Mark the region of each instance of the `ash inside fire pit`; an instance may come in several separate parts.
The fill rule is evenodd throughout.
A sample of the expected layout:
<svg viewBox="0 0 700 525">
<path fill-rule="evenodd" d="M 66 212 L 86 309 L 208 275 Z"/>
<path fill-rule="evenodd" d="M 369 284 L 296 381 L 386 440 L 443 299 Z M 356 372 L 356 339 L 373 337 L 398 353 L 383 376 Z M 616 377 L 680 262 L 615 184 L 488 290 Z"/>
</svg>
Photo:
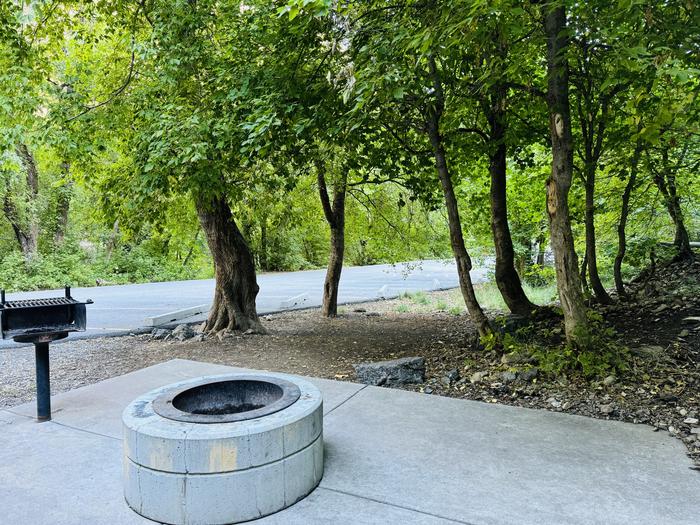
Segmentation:
<svg viewBox="0 0 700 525">
<path fill-rule="evenodd" d="M 164 417 L 180 421 L 196 423 L 216 423 L 240 421 L 257 418 L 277 412 L 289 406 L 299 399 L 300 393 L 298 387 L 290 382 L 275 378 L 269 379 L 261 380 L 247 379 L 207 382 L 163 395 L 154 401 L 154 410 Z"/>
<path fill-rule="evenodd" d="M 211 415 L 235 414 L 260 409 L 281 399 L 284 393 L 281 387 L 273 383 L 260 381 L 245 381 L 241 380 L 212 383 L 189 389 L 176 396 L 172 402 L 173 406 L 182 411 L 194 414 Z"/>
</svg>

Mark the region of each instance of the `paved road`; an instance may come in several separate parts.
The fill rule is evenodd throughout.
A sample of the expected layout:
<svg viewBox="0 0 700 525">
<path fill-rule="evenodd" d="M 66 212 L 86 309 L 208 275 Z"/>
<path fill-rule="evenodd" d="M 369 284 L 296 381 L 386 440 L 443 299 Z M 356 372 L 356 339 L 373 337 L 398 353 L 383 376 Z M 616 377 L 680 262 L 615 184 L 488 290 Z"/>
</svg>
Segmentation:
<svg viewBox="0 0 700 525">
<path fill-rule="evenodd" d="M 72 295 L 79 299 L 91 298 L 96 302 L 88 307 L 88 330 L 82 334 L 74 334 L 70 337 L 95 337 L 141 331 L 146 328 L 146 318 L 204 304 L 211 304 L 215 280 L 192 280 L 186 281 L 153 283 L 85 288 L 73 288 Z M 343 270 L 339 293 L 339 303 L 349 303 L 373 300 L 381 296 L 394 297 L 405 291 L 432 290 L 440 288 L 452 288 L 458 286 L 456 266 L 453 261 L 438 261 L 432 260 L 412 263 L 387 264 L 358 267 L 348 267 Z M 292 272 L 259 274 L 258 279 L 260 290 L 257 300 L 258 312 L 262 314 L 295 308 L 306 308 L 320 306 L 322 297 L 322 287 L 326 270 L 311 270 Z M 63 294 L 61 290 L 9 294 L 7 299 L 35 298 Z M 477 282 L 486 281 L 487 267 L 472 270 L 472 278 Z M 0 346 L 14 345 L 11 341 L 1 341 Z M 194 321 L 203 317 L 199 316 L 184 321 Z"/>
</svg>

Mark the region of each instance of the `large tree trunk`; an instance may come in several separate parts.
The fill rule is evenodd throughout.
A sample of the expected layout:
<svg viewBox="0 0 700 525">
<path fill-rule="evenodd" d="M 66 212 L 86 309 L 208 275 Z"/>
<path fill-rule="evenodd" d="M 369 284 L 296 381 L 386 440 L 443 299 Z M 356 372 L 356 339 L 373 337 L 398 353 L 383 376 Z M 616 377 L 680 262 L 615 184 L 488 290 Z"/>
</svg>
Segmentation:
<svg viewBox="0 0 700 525">
<path fill-rule="evenodd" d="M 626 225 L 629 214 L 629 204 L 632 192 L 636 183 L 639 165 L 642 149 L 642 142 L 638 137 L 631 161 L 629 177 L 622 195 L 622 202 L 620 218 L 618 224 L 617 230 L 618 236 L 618 248 L 614 263 L 613 271 L 614 275 L 615 286 L 619 296 L 627 296 L 622 278 L 621 268 L 626 252 Z"/>
<path fill-rule="evenodd" d="M 549 218 L 551 243 L 554 254 L 558 291 L 565 322 L 565 333 L 568 342 L 575 344 L 583 344 L 587 337 L 589 330 L 585 304 L 578 272 L 578 263 L 575 251 L 569 213 L 568 196 L 571 185 L 573 168 L 573 143 L 571 128 L 567 48 L 569 39 L 566 33 L 566 13 L 564 7 L 557 6 L 558 2 L 547 2 L 544 7 L 545 11 L 544 27 L 547 40 L 547 78 L 548 82 L 547 99 L 550 116 L 550 130 L 552 146 L 552 171 L 547 183 L 547 209 Z"/>
<path fill-rule="evenodd" d="M 337 304 L 339 285 L 343 265 L 344 249 L 345 204 L 347 185 L 347 174 L 343 172 L 340 179 L 333 186 L 333 202 L 331 203 L 327 189 L 323 162 L 319 160 L 316 164 L 318 189 L 325 217 L 330 227 L 330 248 L 328 265 L 324 283 L 323 292 L 322 314 L 327 317 L 335 317 L 337 313 Z"/>
<path fill-rule="evenodd" d="M 485 110 L 490 128 L 490 138 L 492 150 L 489 156 L 491 219 L 491 224 L 496 254 L 495 271 L 495 279 L 500 292 L 507 306 L 511 312 L 521 315 L 528 316 L 538 307 L 528 299 L 523 289 L 520 278 L 515 268 L 513 245 L 508 223 L 506 179 L 507 161 L 507 153 L 505 141 L 506 125 L 506 100 L 507 88 L 501 84 L 495 84 L 491 91 L 490 104 L 485 103 Z"/>
<path fill-rule="evenodd" d="M 72 181 L 68 180 L 70 167 L 69 163 L 65 161 L 60 166 L 65 179 L 65 183 L 58 191 L 56 207 L 56 228 L 54 234 L 54 244 L 59 247 L 64 241 L 67 230 L 71 199 L 72 199 L 73 185 Z"/>
<path fill-rule="evenodd" d="M 597 262 L 595 224 L 595 204 L 594 200 L 595 184 L 595 173 L 596 169 L 595 164 L 586 166 L 585 185 L 585 228 L 586 250 L 586 258 L 590 283 L 596 298 L 602 304 L 610 304 L 612 300 L 603 286 L 598 273 Z"/>
<path fill-rule="evenodd" d="M 439 126 L 441 117 L 444 110 L 444 94 L 441 81 L 434 58 L 430 56 L 429 61 L 430 73 L 434 86 L 435 103 L 433 107 L 428 108 L 426 116 L 426 129 L 433 151 L 437 172 L 443 191 L 448 217 L 451 247 L 456 261 L 461 291 L 471 319 L 475 324 L 481 337 L 492 335 L 494 332 L 476 297 L 470 274 L 472 267 L 471 259 L 466 248 L 463 237 L 457 202 L 446 158 L 446 154 Z"/>
<path fill-rule="evenodd" d="M 233 217 L 225 197 L 203 199 L 199 197 L 196 201 L 196 207 L 201 226 L 206 235 L 208 245 L 214 261 L 216 282 L 214 300 L 205 328 L 207 332 L 216 332 L 224 329 L 245 331 L 251 329 L 258 333 L 265 333 L 257 314 L 255 301 L 259 288 L 257 284 L 253 257 Z"/>
</svg>

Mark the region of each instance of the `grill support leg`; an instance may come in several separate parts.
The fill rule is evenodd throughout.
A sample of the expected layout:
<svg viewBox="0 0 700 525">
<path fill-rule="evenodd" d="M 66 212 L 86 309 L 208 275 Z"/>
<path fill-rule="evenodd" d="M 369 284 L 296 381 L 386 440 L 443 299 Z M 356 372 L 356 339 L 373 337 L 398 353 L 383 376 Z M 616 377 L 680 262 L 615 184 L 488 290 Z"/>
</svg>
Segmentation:
<svg viewBox="0 0 700 525">
<path fill-rule="evenodd" d="M 43 342 L 37 342 L 35 346 L 36 372 L 37 406 L 37 419 L 40 421 L 47 421 L 51 419 L 50 382 L 49 355 L 49 343 Z"/>
</svg>

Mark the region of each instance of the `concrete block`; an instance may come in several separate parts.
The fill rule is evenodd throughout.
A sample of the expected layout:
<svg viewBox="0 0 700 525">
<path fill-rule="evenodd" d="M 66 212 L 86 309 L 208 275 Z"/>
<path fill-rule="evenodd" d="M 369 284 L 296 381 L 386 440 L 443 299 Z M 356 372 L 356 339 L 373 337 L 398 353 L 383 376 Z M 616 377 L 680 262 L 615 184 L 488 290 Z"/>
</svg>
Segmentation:
<svg viewBox="0 0 700 525">
<path fill-rule="evenodd" d="M 212 306 L 208 304 L 204 304 L 178 310 L 164 314 L 162 314 L 145 318 L 144 322 L 144 326 L 150 327 L 154 327 L 168 324 L 200 314 L 208 312 Z"/>
<path fill-rule="evenodd" d="M 280 302 L 280 309 L 288 309 L 301 307 L 310 301 L 310 296 L 307 292 L 289 298 Z"/>
<path fill-rule="evenodd" d="M 185 476 L 172 474 L 144 468 L 125 458 L 126 472 L 125 476 L 129 483 L 125 485 L 124 496 L 130 507 L 144 517 L 163 523 L 176 524 L 186 524 L 185 508 L 183 504 L 185 500 Z M 136 486 L 130 481 L 137 477 Z"/>
</svg>

